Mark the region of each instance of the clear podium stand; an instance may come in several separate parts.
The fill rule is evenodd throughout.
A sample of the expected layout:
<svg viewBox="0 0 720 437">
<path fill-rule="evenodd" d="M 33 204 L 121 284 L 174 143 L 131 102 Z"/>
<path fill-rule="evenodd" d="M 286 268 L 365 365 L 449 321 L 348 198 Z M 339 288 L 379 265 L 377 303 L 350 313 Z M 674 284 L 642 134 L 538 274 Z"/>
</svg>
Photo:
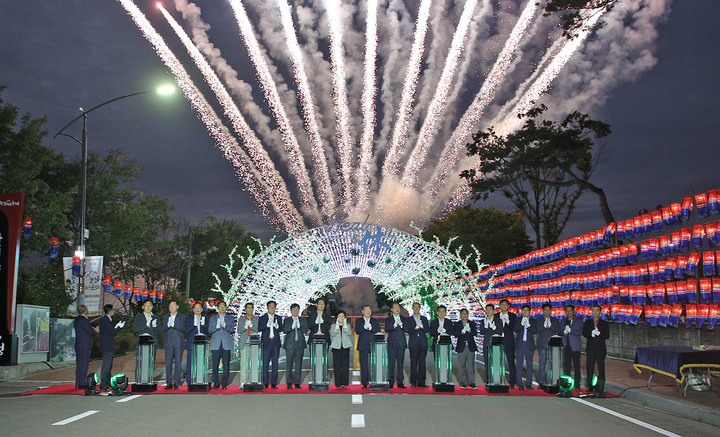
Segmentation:
<svg viewBox="0 0 720 437">
<path fill-rule="evenodd" d="M 248 392 L 263 391 L 262 377 L 263 369 L 263 349 L 260 334 L 251 334 L 247 341 L 246 347 L 243 353 L 248 353 L 247 365 L 246 369 L 240 369 L 246 372 L 246 381 L 243 385 L 243 391 Z"/>
<path fill-rule="evenodd" d="M 155 345 L 153 337 L 149 334 L 143 334 L 138 337 L 136 348 L 136 367 L 135 382 L 132 386 L 132 392 L 152 392 L 157 390 L 157 384 L 153 382 L 155 355 Z"/>
<path fill-rule="evenodd" d="M 504 352 L 503 337 L 500 335 L 492 335 L 489 353 L 489 358 L 488 381 L 486 381 L 486 388 L 489 393 L 509 393 L 509 387 L 506 383 L 504 361 Z"/>
<path fill-rule="evenodd" d="M 207 377 L 208 363 L 208 358 L 210 354 L 207 336 L 203 334 L 196 334 L 194 337 L 192 347 L 188 353 L 192 353 L 192 362 L 191 369 L 187 369 L 190 374 L 190 383 L 188 387 L 188 391 L 193 392 L 206 392 L 210 391 L 211 387 Z"/>
<path fill-rule="evenodd" d="M 329 391 L 328 368 L 327 360 L 328 350 L 328 344 L 323 334 L 315 334 L 311 340 L 310 349 L 311 377 L 309 387 L 309 391 Z"/>
<path fill-rule="evenodd" d="M 439 338 L 435 346 L 436 348 L 436 360 L 435 364 L 437 373 L 437 377 L 436 381 L 433 385 L 434 391 L 439 392 L 455 392 L 455 386 L 452 382 L 452 347 L 451 336 L 442 334 Z"/>
<path fill-rule="evenodd" d="M 369 385 L 370 391 L 389 391 L 390 388 L 388 374 L 388 345 L 384 334 L 380 333 L 376 333 L 371 344 L 370 357 L 370 383 Z"/>
</svg>

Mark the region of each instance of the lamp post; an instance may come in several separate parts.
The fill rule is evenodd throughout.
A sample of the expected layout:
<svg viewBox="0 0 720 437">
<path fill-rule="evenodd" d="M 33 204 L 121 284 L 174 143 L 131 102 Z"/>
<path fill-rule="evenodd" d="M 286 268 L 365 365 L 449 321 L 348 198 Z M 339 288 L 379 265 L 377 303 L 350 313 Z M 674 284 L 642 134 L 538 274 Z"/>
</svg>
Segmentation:
<svg viewBox="0 0 720 437">
<path fill-rule="evenodd" d="M 81 145 L 82 149 L 81 153 L 82 157 L 81 196 L 81 211 L 80 234 L 77 247 L 75 253 L 81 260 L 81 264 L 80 273 L 78 281 L 78 305 L 84 304 L 85 297 L 84 292 L 85 260 L 85 239 L 87 189 L 87 167 L 88 155 L 87 132 L 87 118 L 88 114 L 98 109 L 111 103 L 131 97 L 150 93 L 167 94 L 173 93 L 175 88 L 171 85 L 167 85 L 161 87 L 156 90 L 147 90 L 123 95 L 109 100 L 95 106 L 88 110 L 79 107 L 81 114 L 62 127 L 52 138 L 54 139 L 60 135 L 68 137 L 74 140 Z M 81 118 L 83 119 L 82 141 L 73 136 L 63 132 Z"/>
</svg>

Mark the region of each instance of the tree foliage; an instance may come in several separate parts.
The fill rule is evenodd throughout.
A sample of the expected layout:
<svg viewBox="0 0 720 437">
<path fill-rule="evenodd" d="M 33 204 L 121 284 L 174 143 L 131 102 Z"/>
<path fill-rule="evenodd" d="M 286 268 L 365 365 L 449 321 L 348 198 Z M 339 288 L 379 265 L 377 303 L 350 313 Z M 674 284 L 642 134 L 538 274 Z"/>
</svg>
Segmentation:
<svg viewBox="0 0 720 437">
<path fill-rule="evenodd" d="M 492 127 L 473 135 L 473 142 L 467 145 L 468 155 L 480 157 L 479 168 L 462 171 L 461 176 L 469 181 L 475 199 L 487 199 L 490 194 L 500 190 L 527 218 L 536 235 L 536 246 L 549 245 L 557 242 L 573 211 L 575 203 L 585 189 L 597 194 L 603 219 L 608 223 L 614 222 L 604 191 L 589 181 L 594 169 L 593 152 L 594 140 L 610 135 L 610 126 L 602 122 L 593 120 L 587 115 L 575 111 L 559 122 L 541 119 L 541 115 L 547 108 L 542 105 L 519 117 L 527 118 L 522 128 L 507 135 L 498 135 Z"/>
<path fill-rule="evenodd" d="M 572 39 L 577 36 L 579 31 L 583 29 L 588 18 L 595 14 L 610 10 L 622 0 L 547 0 L 543 16 L 549 16 L 555 14 L 559 14 L 561 26 L 563 30 L 563 37 Z M 602 27 L 605 23 L 601 20 L 598 24 L 598 27 Z"/>
<path fill-rule="evenodd" d="M 491 264 L 497 264 L 514 257 L 527 253 L 531 247 L 531 243 L 526 231 L 522 213 L 518 212 L 508 212 L 492 207 L 476 208 L 466 205 L 439 219 L 433 219 L 430 225 L 423 232 L 423 238 L 429 241 L 436 235 L 443 244 L 447 244 L 450 238 L 457 237 L 452 244 L 451 249 L 462 247 L 461 256 L 475 255 L 470 246 L 474 245 L 481 254 L 481 262 Z"/>
</svg>

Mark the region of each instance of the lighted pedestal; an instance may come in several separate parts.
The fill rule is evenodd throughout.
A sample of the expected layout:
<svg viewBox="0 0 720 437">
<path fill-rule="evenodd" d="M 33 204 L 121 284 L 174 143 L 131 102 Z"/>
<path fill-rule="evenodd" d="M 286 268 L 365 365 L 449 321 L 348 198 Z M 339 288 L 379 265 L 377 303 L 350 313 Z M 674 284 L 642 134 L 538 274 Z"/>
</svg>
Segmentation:
<svg viewBox="0 0 720 437">
<path fill-rule="evenodd" d="M 489 393 L 509 393 L 509 387 L 506 383 L 504 363 L 504 352 L 503 337 L 499 335 L 493 335 L 491 341 L 489 353 L 489 358 L 488 381 L 486 381 L 486 388 Z"/>
<path fill-rule="evenodd" d="M 157 384 L 153 382 L 155 355 L 155 346 L 153 337 L 148 334 L 143 334 L 138 337 L 136 349 L 136 367 L 135 384 L 132 385 L 132 392 L 151 392 L 157 390 Z"/>
<path fill-rule="evenodd" d="M 436 381 L 433 385 L 434 391 L 439 392 L 455 392 L 455 386 L 452 382 L 452 346 L 451 337 L 448 335 L 441 335 L 436 345 L 436 362 L 435 364 L 437 371 Z"/>
<path fill-rule="evenodd" d="M 248 392 L 263 391 L 262 377 L 263 369 L 263 348 L 261 342 L 261 338 L 260 334 L 251 334 L 248 339 L 245 350 L 242 352 L 250 354 L 247 360 L 247 367 L 241 371 L 246 371 L 246 381 L 243 385 L 243 391 Z"/>
<path fill-rule="evenodd" d="M 370 391 L 389 391 L 390 387 L 388 375 L 388 354 L 387 343 L 384 334 L 376 333 L 371 345 L 370 356 L 370 383 L 369 385 Z"/>
<path fill-rule="evenodd" d="M 554 394 L 559 392 L 559 379 L 562 374 L 563 352 L 563 344 L 561 336 L 553 335 L 549 340 L 548 345 L 546 369 L 546 383 L 544 390 L 548 393 Z"/>
<path fill-rule="evenodd" d="M 188 387 L 188 392 L 208 392 L 212 388 L 207 376 L 208 364 L 208 359 L 210 354 L 207 336 L 203 334 L 198 334 L 194 336 L 192 349 L 188 352 L 192 354 L 192 363 L 190 371 L 190 383 Z"/>
<path fill-rule="evenodd" d="M 311 341 L 310 349 L 311 377 L 309 385 L 309 391 L 329 391 L 328 368 L 327 360 L 328 346 L 325 337 L 321 334 L 316 334 Z"/>
</svg>

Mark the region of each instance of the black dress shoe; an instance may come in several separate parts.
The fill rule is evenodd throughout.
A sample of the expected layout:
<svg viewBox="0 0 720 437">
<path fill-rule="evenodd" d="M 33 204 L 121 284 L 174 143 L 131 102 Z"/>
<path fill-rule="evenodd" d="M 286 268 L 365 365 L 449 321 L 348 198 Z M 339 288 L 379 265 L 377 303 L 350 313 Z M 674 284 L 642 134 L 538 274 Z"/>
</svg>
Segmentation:
<svg viewBox="0 0 720 437">
<path fill-rule="evenodd" d="M 276 384 L 274 384 L 270 387 L 272 387 L 272 389 L 278 389 L 278 385 Z"/>
<path fill-rule="evenodd" d="M 519 386 L 518 389 L 522 391 L 522 389 L 523 391 L 525 387 L 523 386 Z"/>
<path fill-rule="evenodd" d="M 529 385 L 529 386 L 524 387 L 528 390 L 534 390 L 533 386 Z"/>
<path fill-rule="evenodd" d="M 264 388 L 266 389 L 269 388 L 269 384 L 264 384 Z"/>
<path fill-rule="evenodd" d="M 366 384 L 362 384 L 362 388 L 365 389 L 369 388 L 368 387 L 368 385 Z"/>
<path fill-rule="evenodd" d="M 468 386 L 472 389 L 477 389 L 477 388 L 476 384 L 472 383 L 474 384 L 471 384 Z"/>
<path fill-rule="evenodd" d="M 300 389 L 302 388 L 301 384 L 295 384 L 295 388 Z"/>
<path fill-rule="evenodd" d="M 417 387 L 420 388 L 425 388 L 429 387 L 427 385 L 423 383 L 424 384 L 418 384 Z"/>
<path fill-rule="evenodd" d="M 212 389 L 219 389 L 220 387 L 220 385 L 218 384 L 213 384 Z M 266 387 L 267 389 L 267 384 Z"/>
<path fill-rule="evenodd" d="M 293 388 L 292 384 L 287 384 L 287 389 L 291 389 Z"/>
<path fill-rule="evenodd" d="M 402 389 L 406 389 L 407 387 L 403 384 L 397 384 L 397 388 Z"/>
<path fill-rule="evenodd" d="M 414 388 L 416 387 L 416 384 L 415 383 L 411 383 L 411 387 Z"/>
<path fill-rule="evenodd" d="M 174 388 L 175 390 L 179 390 L 180 387 L 179 384 L 174 384 Z"/>
<path fill-rule="evenodd" d="M 223 390 L 227 390 L 228 388 L 228 386 L 227 385 L 223 385 L 222 388 Z"/>
<path fill-rule="evenodd" d="M 172 390 L 173 388 L 173 386 L 171 385 L 167 385 L 162 389 L 165 390 Z"/>
</svg>

